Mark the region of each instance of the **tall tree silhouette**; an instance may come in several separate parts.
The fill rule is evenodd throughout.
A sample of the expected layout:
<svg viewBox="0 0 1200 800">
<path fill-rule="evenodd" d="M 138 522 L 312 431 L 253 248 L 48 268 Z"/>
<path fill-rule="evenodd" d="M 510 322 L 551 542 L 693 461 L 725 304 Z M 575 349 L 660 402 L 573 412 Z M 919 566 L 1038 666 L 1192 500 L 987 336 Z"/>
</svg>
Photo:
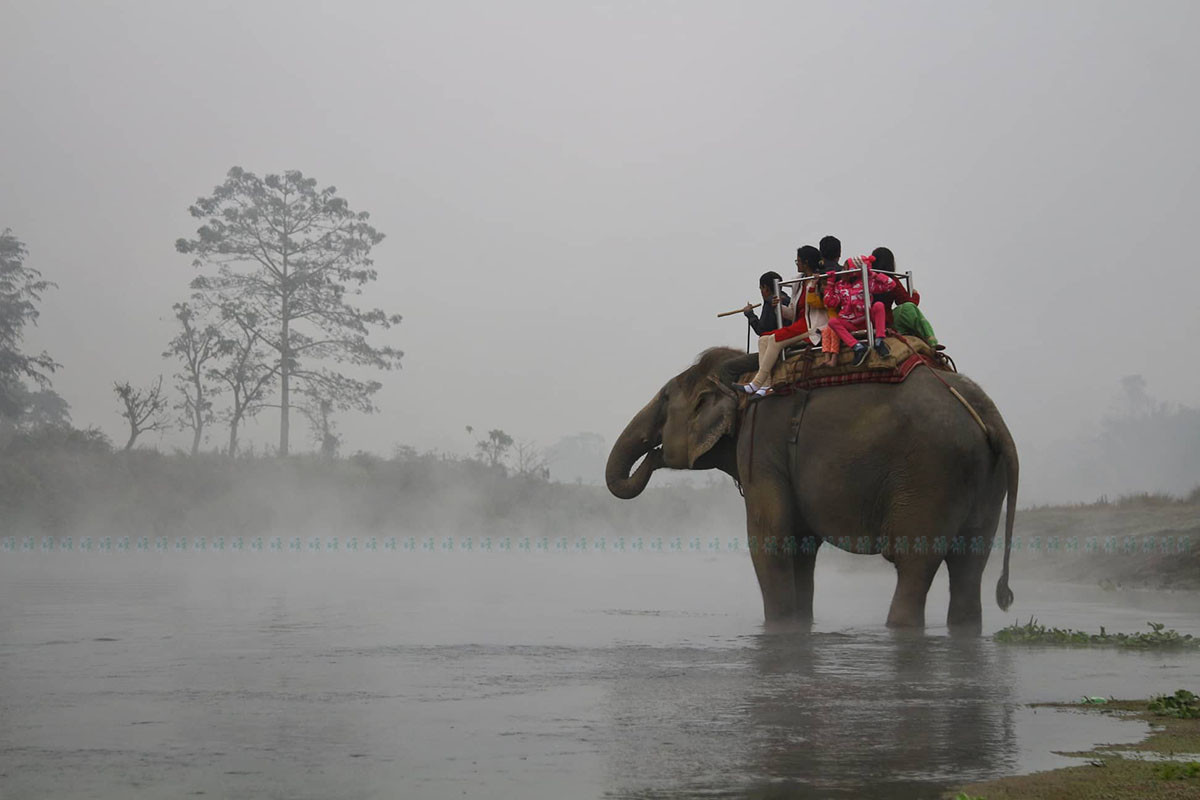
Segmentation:
<svg viewBox="0 0 1200 800">
<path fill-rule="evenodd" d="M 372 397 L 382 384 L 345 375 L 330 365 L 345 364 L 387 370 L 398 367 L 403 353 L 389 346 L 375 346 L 366 341 L 370 332 L 399 323 L 400 317 L 377 308 L 361 309 L 350 301 L 378 277 L 369 253 L 384 237 L 369 224 L 367 212 L 353 212 L 333 186 L 318 190 L 316 181 L 297 171 L 259 176 L 235 166 L 210 197 L 200 198 L 188 211 L 203 222 L 195 239 L 178 239 L 176 249 L 194 256 L 194 266 L 214 270 L 193 280 L 192 289 L 216 305 L 240 304 L 248 318 L 253 318 L 260 341 L 274 352 L 279 386 L 280 425 L 279 454 L 288 454 L 292 390 L 330 400 L 336 408 L 374 411 Z"/>
<path fill-rule="evenodd" d="M 44 292 L 55 285 L 41 278 L 40 272 L 24 264 L 27 253 L 25 245 L 11 233 L 11 229 L 4 229 L 0 234 L 0 416 L 18 416 L 22 402 L 26 395 L 22 379 L 29 379 L 43 388 L 49 385 L 49 376 L 59 365 L 44 352 L 36 355 L 27 354 L 22 350 L 26 325 L 36 324 L 39 314 L 38 304 Z"/>
</svg>

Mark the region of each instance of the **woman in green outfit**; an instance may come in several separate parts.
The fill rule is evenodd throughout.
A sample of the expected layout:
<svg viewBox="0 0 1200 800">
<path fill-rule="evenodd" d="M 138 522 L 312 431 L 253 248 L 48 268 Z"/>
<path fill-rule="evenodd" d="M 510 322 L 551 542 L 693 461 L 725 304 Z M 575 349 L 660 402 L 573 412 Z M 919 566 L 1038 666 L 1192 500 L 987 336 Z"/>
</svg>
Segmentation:
<svg viewBox="0 0 1200 800">
<path fill-rule="evenodd" d="M 909 293 L 901 281 L 895 279 L 897 289 L 885 296 L 874 298 L 883 302 L 888 326 L 905 335 L 915 335 L 925 340 L 932 346 L 936 347 L 938 343 L 932 327 L 919 308 L 920 296 L 919 292 Z M 895 256 L 888 247 L 877 247 L 872 253 L 875 259 L 873 268 L 894 277 L 895 269 Z"/>
</svg>

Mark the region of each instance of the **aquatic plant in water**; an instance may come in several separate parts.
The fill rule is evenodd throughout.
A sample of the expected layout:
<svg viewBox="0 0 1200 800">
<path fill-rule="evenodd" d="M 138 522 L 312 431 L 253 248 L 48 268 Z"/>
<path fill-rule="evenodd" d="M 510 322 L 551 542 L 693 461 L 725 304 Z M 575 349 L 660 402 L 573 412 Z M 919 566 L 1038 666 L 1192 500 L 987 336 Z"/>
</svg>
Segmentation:
<svg viewBox="0 0 1200 800">
<path fill-rule="evenodd" d="M 1148 709 L 1158 715 L 1177 717 L 1183 719 L 1200 719 L 1200 696 L 1183 689 L 1179 689 L 1172 695 L 1160 695 L 1153 697 L 1148 706 Z"/>
<path fill-rule="evenodd" d="M 1103 625 L 1097 635 L 1080 630 L 1046 627 L 1032 617 L 1025 625 L 1015 623 L 995 633 L 993 637 L 995 641 L 1007 644 L 1036 644 L 1082 646 L 1111 646 L 1144 649 L 1164 648 L 1185 649 L 1200 649 L 1200 639 L 1190 634 L 1181 634 L 1173 629 L 1166 630 L 1163 623 L 1148 622 L 1152 631 L 1134 634 L 1108 633 Z"/>
</svg>

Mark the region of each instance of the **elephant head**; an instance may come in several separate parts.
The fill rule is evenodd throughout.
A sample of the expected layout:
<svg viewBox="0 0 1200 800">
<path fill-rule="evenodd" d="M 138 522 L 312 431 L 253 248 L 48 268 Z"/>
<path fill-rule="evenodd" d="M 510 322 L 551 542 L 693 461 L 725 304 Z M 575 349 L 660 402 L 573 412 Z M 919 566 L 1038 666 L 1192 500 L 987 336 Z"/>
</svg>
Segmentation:
<svg viewBox="0 0 1200 800">
<path fill-rule="evenodd" d="M 733 377 L 756 368 L 757 358 L 728 348 L 713 348 L 702 353 L 694 365 L 667 382 L 651 401 L 628 424 L 613 446 L 606 467 L 606 480 L 609 490 L 620 499 L 633 499 L 644 490 L 653 471 L 661 467 L 693 470 L 720 469 L 737 478 L 733 444 L 738 406 L 737 396 L 729 384 Z M 646 457 L 631 476 L 632 467 L 642 456 Z"/>
</svg>

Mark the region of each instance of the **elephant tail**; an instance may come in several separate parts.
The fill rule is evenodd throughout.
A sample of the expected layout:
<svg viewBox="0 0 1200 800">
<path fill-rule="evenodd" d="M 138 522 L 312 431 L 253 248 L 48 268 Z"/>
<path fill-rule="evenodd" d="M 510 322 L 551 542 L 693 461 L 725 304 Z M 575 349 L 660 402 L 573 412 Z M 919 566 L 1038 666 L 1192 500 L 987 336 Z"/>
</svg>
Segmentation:
<svg viewBox="0 0 1200 800">
<path fill-rule="evenodd" d="M 1019 465 L 1016 447 L 1010 432 L 994 403 L 972 382 L 961 375 L 954 375 L 951 379 L 977 401 L 974 405 L 937 373 L 930 370 L 963 404 L 982 429 L 990 448 L 1004 466 L 1007 480 L 1006 497 L 1005 542 L 1002 573 L 998 581 L 996 591 L 996 601 L 1001 610 L 1006 611 L 1014 601 L 1014 595 L 1009 586 L 1010 560 L 1018 490 Z M 975 407 L 982 409 L 982 415 Z"/>
<path fill-rule="evenodd" d="M 1007 611 L 1014 599 L 1014 595 L 1009 586 L 1010 558 L 1018 489 L 1019 465 L 1015 444 L 1010 433 L 997 412 L 994 419 L 989 420 L 989 441 L 1004 464 L 1007 478 L 1006 496 L 1005 542 L 1002 573 L 996 586 L 996 601 L 1001 610 Z"/>
</svg>

